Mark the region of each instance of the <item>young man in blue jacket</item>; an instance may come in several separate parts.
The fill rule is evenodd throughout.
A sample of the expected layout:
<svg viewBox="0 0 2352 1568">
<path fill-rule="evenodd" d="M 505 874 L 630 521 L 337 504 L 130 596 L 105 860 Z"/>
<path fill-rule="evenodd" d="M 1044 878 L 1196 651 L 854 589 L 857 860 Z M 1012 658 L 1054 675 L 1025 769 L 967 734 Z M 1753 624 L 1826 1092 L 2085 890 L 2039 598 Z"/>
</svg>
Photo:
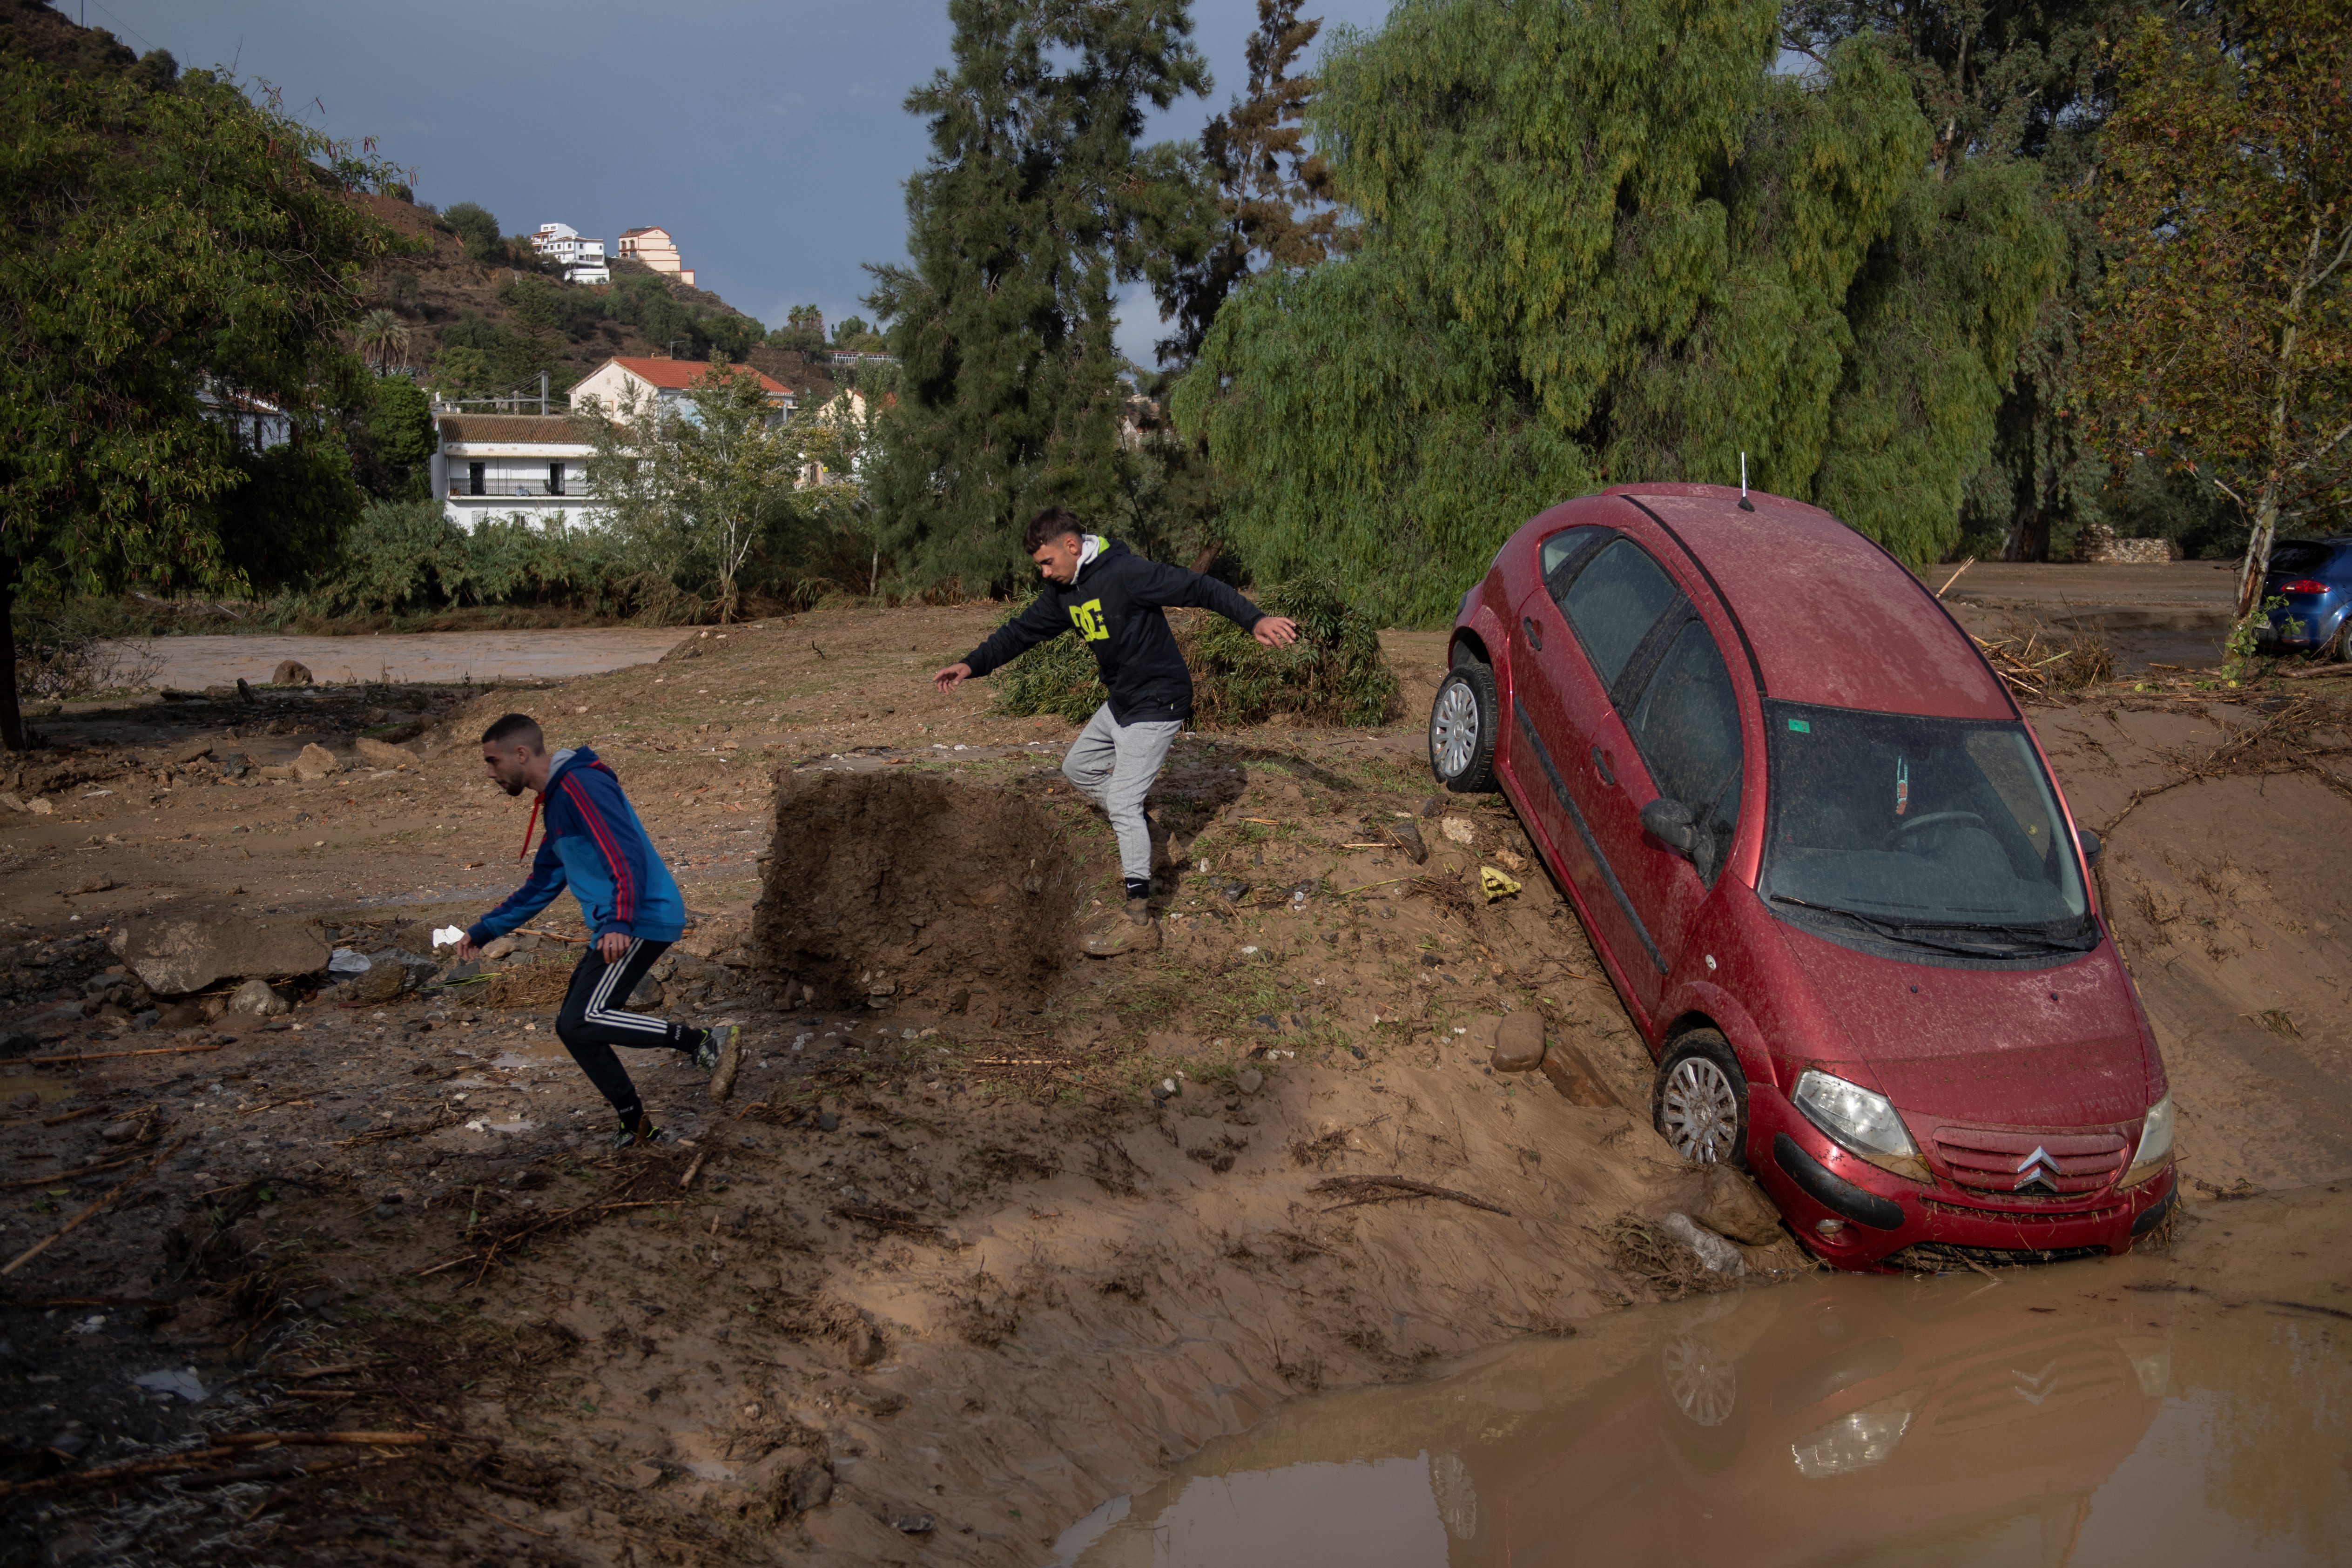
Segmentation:
<svg viewBox="0 0 2352 1568">
<path fill-rule="evenodd" d="M 1126 895 L 1124 916 L 1088 935 L 1084 950 L 1097 956 L 1156 949 L 1160 937 L 1148 904 L 1156 848 L 1165 841 L 1144 813 L 1144 801 L 1192 707 L 1192 680 L 1162 611 L 1170 606 L 1210 608 L 1244 628 L 1269 649 L 1288 646 L 1297 634 L 1292 620 L 1265 614 L 1224 582 L 1178 567 L 1153 563 L 1131 553 L 1124 543 L 1085 533 L 1075 513 L 1050 507 L 1031 518 L 1023 543 L 1045 579 L 1042 590 L 1024 613 L 999 628 L 964 660 L 936 672 L 933 682 L 943 694 L 971 677 L 984 675 L 1032 647 L 1064 632 L 1076 632 L 1094 653 L 1108 697 L 1069 747 L 1062 768 L 1073 785 L 1105 810 L 1118 841 Z"/>
<path fill-rule="evenodd" d="M 545 833 L 526 883 L 463 935 L 457 947 L 460 961 L 474 957 L 478 947 L 524 924 L 569 885 L 578 901 L 592 938 L 574 972 L 555 1027 L 562 1042 L 621 1118 L 615 1148 L 661 1138 L 613 1048 L 666 1048 L 688 1053 L 709 1072 L 734 1041 L 734 1024 L 707 1030 L 623 1010 L 627 998 L 685 926 L 682 897 L 609 768 L 586 747 L 547 754 L 541 727 L 528 716 L 510 712 L 495 721 L 482 735 L 482 752 L 491 780 L 512 797 L 528 788 L 537 792 L 531 815 Z"/>
</svg>

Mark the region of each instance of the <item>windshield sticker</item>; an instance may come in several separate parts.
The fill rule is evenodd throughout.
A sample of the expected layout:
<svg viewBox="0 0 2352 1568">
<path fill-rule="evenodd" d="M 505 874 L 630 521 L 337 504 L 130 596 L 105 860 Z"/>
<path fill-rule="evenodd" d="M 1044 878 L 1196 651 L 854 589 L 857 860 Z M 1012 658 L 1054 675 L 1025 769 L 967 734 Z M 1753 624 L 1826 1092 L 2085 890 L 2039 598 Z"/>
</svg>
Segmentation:
<svg viewBox="0 0 2352 1568">
<path fill-rule="evenodd" d="M 1806 720 L 1795 718 L 1791 718 L 1787 721 L 1788 729 L 1792 732 L 1801 733 L 1810 733 L 1810 723 Z"/>
<path fill-rule="evenodd" d="M 1895 777 L 1895 814 L 1899 817 L 1905 815 L 1907 806 L 1909 789 L 1907 766 L 1907 761 L 1898 755 Z"/>
</svg>

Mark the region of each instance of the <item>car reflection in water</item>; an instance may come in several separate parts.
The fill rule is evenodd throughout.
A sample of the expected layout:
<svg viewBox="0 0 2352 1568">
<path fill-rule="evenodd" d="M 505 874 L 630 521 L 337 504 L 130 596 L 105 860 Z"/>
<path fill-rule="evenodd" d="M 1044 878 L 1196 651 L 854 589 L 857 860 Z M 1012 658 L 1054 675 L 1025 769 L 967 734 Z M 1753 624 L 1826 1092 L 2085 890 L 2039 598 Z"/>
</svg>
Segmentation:
<svg viewBox="0 0 2352 1568">
<path fill-rule="evenodd" d="M 2036 1309 L 2017 1287 L 1966 1276 L 1895 1281 L 1830 1278 L 1798 1287 L 1685 1303 L 1644 1342 L 1622 1320 L 1586 1339 L 1515 1352 L 1422 1387 L 1334 1396 L 1284 1414 L 1215 1451 L 1220 1474 L 1180 1479 L 1144 1498 L 1076 1556 L 1087 1566 L 1347 1563 L 1352 1568 L 1408 1564 L 1691 1563 L 2013 1563 L 2053 1568 L 2070 1562 L 2095 1492 L 2139 1446 L 2161 1407 L 2169 1375 L 2169 1298 L 2134 1293 Z"/>
</svg>

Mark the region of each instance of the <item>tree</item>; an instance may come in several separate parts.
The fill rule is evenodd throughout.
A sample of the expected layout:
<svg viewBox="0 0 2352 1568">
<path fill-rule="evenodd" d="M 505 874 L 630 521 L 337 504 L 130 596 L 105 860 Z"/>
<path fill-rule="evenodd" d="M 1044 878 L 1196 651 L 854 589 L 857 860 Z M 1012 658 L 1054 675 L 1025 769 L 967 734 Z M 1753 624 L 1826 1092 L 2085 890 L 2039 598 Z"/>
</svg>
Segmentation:
<svg viewBox="0 0 2352 1568">
<path fill-rule="evenodd" d="M 426 383 L 454 399 L 483 393 L 490 384 L 489 359 L 480 349 L 460 344 L 447 344 L 436 353 L 426 373 Z"/>
<path fill-rule="evenodd" d="M 2109 46 L 2147 7 L 2146 0 L 1801 0 L 1782 9 L 1782 45 L 1822 68 L 1836 44 L 1861 34 L 1871 36 L 1906 80 L 1932 131 L 1931 162 L 1940 173 L 1978 160 L 2024 162 L 2040 171 L 2045 208 L 2064 235 L 2063 282 L 2043 306 L 2009 374 L 1987 459 L 1967 480 L 1960 528 L 1973 549 L 2011 559 L 2038 559 L 2105 509 L 2100 495 L 2110 470 L 2067 405 L 2078 359 L 2077 337 L 2104 265 L 2090 207 L 2055 195 L 2083 183 L 2093 166 L 2099 128 L 2112 107 L 2115 74 Z"/>
<path fill-rule="evenodd" d="M 1164 314 L 1175 319 L 1176 332 L 1155 347 L 1162 364 L 1186 362 L 1197 354 L 1211 320 L 1234 287 L 1253 271 L 1270 267 L 1306 267 L 1325 260 L 1340 243 L 1328 161 L 1308 148 L 1303 128 L 1306 109 L 1317 89 L 1315 78 L 1288 74 L 1322 26 L 1319 19 L 1298 17 L 1300 0 L 1258 0 L 1259 25 L 1247 42 L 1248 96 L 1209 121 L 1201 137 L 1202 161 L 1219 187 L 1220 233 L 1199 259 L 1176 270 L 1160 297 Z"/>
<path fill-rule="evenodd" d="M 909 111 L 929 117 L 932 155 L 908 184 L 910 267 L 877 267 L 867 304 L 891 323 L 887 341 L 902 364 L 898 402 L 883 420 L 874 482 L 878 524 L 903 579 L 913 586 L 1008 587 L 1027 571 L 1018 542 L 1023 521 L 1042 504 L 1059 501 L 1088 516 L 1107 516 L 1119 491 L 1120 357 L 1113 341 L 1116 285 L 1166 275 L 1181 256 L 1204 248 L 1215 209 L 1192 160 L 1173 144 L 1139 151 L 1144 111 L 1208 89 L 1184 0 L 950 0 L 955 64 L 908 98 Z"/>
<path fill-rule="evenodd" d="M 2281 525 L 2296 526 L 2352 501 L 2352 4 L 2345 0 L 2247 0 L 2235 30 L 2146 22 L 2122 48 L 2122 103 L 2105 130 L 2099 225 L 2115 254 L 2086 339 L 2085 410 L 2116 457 L 2142 451 L 2208 475 L 2240 502 L 2251 529 L 2240 579 L 2238 616 L 2255 614 L 2272 542 Z"/>
<path fill-rule="evenodd" d="M 735 617 L 745 564 L 787 511 L 804 457 L 797 429 L 787 429 L 756 371 L 730 367 L 722 356 L 689 385 L 683 409 L 638 397 L 609 412 L 589 398 L 581 420 L 596 449 L 590 462 L 589 486 L 599 500 L 592 516 L 633 541 L 672 573 L 714 588 L 719 621 Z"/>
<path fill-rule="evenodd" d="M 225 395 L 264 399 L 287 413 L 299 447 L 335 439 L 322 411 L 361 371 L 339 340 L 361 312 L 362 269 L 403 243 L 351 199 L 338 168 L 348 151 L 205 71 L 187 72 L 161 90 L 127 78 L 67 78 L 23 59 L 0 62 L 0 656 L 14 669 L 12 612 L 21 597 L 110 590 L 127 580 L 233 590 L 241 580 L 218 535 L 216 503 L 247 477 L 233 432 L 215 413 Z M 24 736 L 13 679 L 0 688 L 0 739 L 21 748 Z"/>
<path fill-rule="evenodd" d="M 1360 216 L 1360 246 L 1342 263 L 1254 276 L 1222 308 L 1173 401 L 1180 429 L 1202 437 L 1234 486 L 1232 540 L 1258 577 L 1328 571 L 1384 619 L 1439 623 L 1513 528 L 1540 508 L 1607 484 L 1650 478 L 1736 482 L 1743 452 L 1758 486 L 1823 505 L 1911 562 L 1933 559 L 1956 534 L 1963 480 L 1981 463 L 2014 350 L 2056 276 L 2058 235 L 2038 204 L 2030 170 L 1986 162 L 1931 171 L 1932 135 L 1904 82 L 1867 37 L 1839 44 L 1817 79 L 1777 74 L 1777 7 L 1767 1 L 1636 0 L 1600 9 L 1557 0 L 1403 0 L 1379 35 L 1342 34 L 1328 55 L 1308 128 L 1331 159 L 1334 193 Z"/>
<path fill-rule="evenodd" d="M 352 454 L 352 477 L 360 491 L 372 498 L 396 501 L 422 500 L 430 494 L 430 462 L 436 443 L 430 402 L 425 392 L 405 377 L 372 378 L 364 406 L 355 413 L 348 441 Z"/>
<path fill-rule="evenodd" d="M 440 214 L 443 224 L 459 237 L 465 254 L 471 259 L 481 262 L 494 262 L 505 255 L 505 243 L 496 217 L 478 204 L 469 201 L 455 204 Z"/>
<path fill-rule="evenodd" d="M 406 367 L 410 334 L 408 328 L 393 311 L 383 308 L 370 309 L 360 322 L 354 337 L 354 345 L 370 368 L 379 371 L 394 367 Z"/>
</svg>

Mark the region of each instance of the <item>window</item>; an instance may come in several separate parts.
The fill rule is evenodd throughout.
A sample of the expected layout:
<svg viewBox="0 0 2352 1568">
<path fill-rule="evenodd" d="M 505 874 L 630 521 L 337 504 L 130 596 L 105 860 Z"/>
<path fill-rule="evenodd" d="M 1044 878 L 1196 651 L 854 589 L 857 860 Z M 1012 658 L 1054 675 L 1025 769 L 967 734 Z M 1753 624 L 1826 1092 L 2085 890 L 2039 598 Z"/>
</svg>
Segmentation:
<svg viewBox="0 0 2352 1568">
<path fill-rule="evenodd" d="M 547 494 L 551 497 L 562 497 L 566 494 L 565 486 L 565 463 L 558 461 L 549 463 L 549 472 Z"/>
<path fill-rule="evenodd" d="M 1660 794 L 1688 805 L 1699 830 L 1692 858 L 1702 880 L 1711 884 L 1728 851 L 1738 815 L 1742 748 L 1738 705 L 1728 673 L 1712 637 L 1702 622 L 1685 621 L 1658 664 L 1630 716 L 1629 729 Z"/>
<path fill-rule="evenodd" d="M 478 497 L 487 495 L 487 464 L 482 462 L 472 462 L 467 465 L 468 479 L 468 488 L 467 493 L 470 496 Z"/>
<path fill-rule="evenodd" d="M 1576 574 L 1559 601 L 1563 614 L 1578 636 L 1603 687 L 1613 689 L 1630 657 L 1663 615 L 1681 600 L 1678 590 L 1651 558 L 1629 539 L 1620 538 L 1606 546 Z"/>
</svg>

